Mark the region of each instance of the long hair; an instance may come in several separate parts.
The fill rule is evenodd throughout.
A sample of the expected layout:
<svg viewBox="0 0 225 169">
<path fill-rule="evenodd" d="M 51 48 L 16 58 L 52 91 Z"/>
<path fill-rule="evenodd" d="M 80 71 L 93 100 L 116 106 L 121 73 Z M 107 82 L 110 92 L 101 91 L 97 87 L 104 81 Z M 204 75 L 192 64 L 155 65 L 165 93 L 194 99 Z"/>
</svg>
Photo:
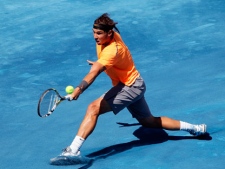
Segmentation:
<svg viewBox="0 0 225 169">
<path fill-rule="evenodd" d="M 117 27 L 116 28 L 116 24 L 117 24 L 119 23 L 115 22 L 110 18 L 108 13 L 105 13 L 103 14 L 94 21 L 94 24 L 103 25 L 101 26 L 106 26 L 106 28 L 109 28 L 104 31 L 110 31 L 108 30 L 114 29 L 119 33 L 120 33 Z"/>
</svg>

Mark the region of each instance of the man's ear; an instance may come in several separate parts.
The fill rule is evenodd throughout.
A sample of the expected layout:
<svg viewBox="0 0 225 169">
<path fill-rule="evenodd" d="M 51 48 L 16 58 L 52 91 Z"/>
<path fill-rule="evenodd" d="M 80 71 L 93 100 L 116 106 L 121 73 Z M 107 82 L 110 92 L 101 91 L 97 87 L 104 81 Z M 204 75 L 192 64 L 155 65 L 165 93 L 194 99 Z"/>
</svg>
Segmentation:
<svg viewBox="0 0 225 169">
<path fill-rule="evenodd" d="M 108 31 L 108 36 L 111 37 L 113 33 L 113 31 L 111 30 Z"/>
</svg>

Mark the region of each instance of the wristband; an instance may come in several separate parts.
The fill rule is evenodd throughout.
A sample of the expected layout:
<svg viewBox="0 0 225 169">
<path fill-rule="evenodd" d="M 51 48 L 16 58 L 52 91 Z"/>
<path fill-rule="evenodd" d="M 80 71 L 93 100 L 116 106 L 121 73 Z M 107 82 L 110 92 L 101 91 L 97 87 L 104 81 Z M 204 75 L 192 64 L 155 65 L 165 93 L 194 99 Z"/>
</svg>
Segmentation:
<svg viewBox="0 0 225 169">
<path fill-rule="evenodd" d="M 81 92 L 85 91 L 88 87 L 89 86 L 87 82 L 84 80 L 80 81 L 82 82 L 76 87 L 80 88 Z"/>
</svg>

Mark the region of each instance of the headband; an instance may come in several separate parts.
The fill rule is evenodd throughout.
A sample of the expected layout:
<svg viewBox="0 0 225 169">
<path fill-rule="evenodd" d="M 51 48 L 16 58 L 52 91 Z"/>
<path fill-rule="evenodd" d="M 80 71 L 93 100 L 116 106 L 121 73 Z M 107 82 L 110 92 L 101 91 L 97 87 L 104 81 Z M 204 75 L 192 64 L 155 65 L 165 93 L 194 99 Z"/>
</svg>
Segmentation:
<svg viewBox="0 0 225 169">
<path fill-rule="evenodd" d="M 104 31 L 108 31 L 111 30 L 116 26 L 110 25 L 96 24 L 94 24 L 93 27 L 95 29 L 99 29 Z"/>
</svg>

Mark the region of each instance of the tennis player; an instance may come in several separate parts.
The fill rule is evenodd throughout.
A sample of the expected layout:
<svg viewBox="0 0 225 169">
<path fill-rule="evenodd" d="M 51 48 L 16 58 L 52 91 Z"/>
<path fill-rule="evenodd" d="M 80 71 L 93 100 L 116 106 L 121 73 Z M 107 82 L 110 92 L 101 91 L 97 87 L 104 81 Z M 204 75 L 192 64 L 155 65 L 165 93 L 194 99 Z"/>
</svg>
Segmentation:
<svg viewBox="0 0 225 169">
<path fill-rule="evenodd" d="M 70 146 L 65 149 L 59 157 L 67 157 L 68 161 L 80 155 L 80 149 L 82 145 L 95 128 L 99 116 L 103 114 L 112 111 L 115 115 L 125 108 L 127 108 L 131 114 L 142 126 L 152 128 L 157 128 L 169 130 L 179 130 L 186 131 L 195 136 L 205 135 L 206 131 L 206 125 L 204 124 L 196 125 L 166 117 L 154 117 L 150 111 L 150 110 L 144 96 L 146 89 L 145 83 L 139 72 L 136 68 L 129 50 L 123 41 L 116 26 L 117 23 L 112 20 L 107 13 L 105 13 L 95 20 L 93 26 L 93 35 L 96 42 L 97 56 L 97 62 L 88 61 L 91 66 L 90 71 L 83 79 L 79 85 L 75 89 L 71 96 L 74 101 L 90 86 L 100 73 L 104 72 L 111 78 L 113 87 L 110 89 L 98 99 L 93 101 L 88 107 L 85 116 L 75 137 Z"/>
</svg>

